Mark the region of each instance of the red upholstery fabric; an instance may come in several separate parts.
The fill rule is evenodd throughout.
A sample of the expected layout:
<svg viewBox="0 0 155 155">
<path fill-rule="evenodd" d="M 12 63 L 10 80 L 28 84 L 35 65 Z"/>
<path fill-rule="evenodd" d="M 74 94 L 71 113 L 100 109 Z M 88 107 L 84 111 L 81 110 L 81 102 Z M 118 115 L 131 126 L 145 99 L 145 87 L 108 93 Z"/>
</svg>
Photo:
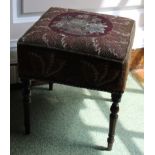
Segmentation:
<svg viewBox="0 0 155 155">
<path fill-rule="evenodd" d="M 93 13 L 76 10 L 59 8 L 50 8 L 18 41 L 18 52 L 19 74 L 21 78 L 33 78 L 45 80 L 51 80 L 55 82 L 62 83 L 75 86 L 107 91 L 111 92 L 118 91 L 124 92 L 128 69 L 128 59 L 133 40 L 135 27 L 135 23 L 133 20 L 125 18 Z"/>
</svg>

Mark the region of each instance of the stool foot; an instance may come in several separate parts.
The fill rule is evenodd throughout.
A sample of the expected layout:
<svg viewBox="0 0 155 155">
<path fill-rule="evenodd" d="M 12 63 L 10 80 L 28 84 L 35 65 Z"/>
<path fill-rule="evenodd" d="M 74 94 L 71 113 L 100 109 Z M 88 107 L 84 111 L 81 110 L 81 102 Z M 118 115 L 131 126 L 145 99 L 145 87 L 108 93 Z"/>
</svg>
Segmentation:
<svg viewBox="0 0 155 155">
<path fill-rule="evenodd" d="M 118 117 L 118 114 L 117 114 L 119 110 L 119 106 L 118 102 L 119 103 L 121 99 L 122 93 L 118 92 L 114 92 L 116 93 L 112 93 L 112 101 L 113 101 L 112 105 L 110 109 L 111 113 L 110 116 L 109 131 L 108 140 L 107 138 L 108 145 L 107 150 L 110 150 L 108 151 L 112 150 L 112 148 L 114 140 L 115 130 Z"/>
<path fill-rule="evenodd" d="M 22 80 L 23 90 L 23 100 L 24 114 L 24 120 L 25 130 L 25 134 L 30 134 L 30 110 L 29 105 L 31 102 L 31 87 L 30 89 L 31 85 L 31 81 L 27 79 L 22 79 L 21 82 Z"/>
<path fill-rule="evenodd" d="M 53 90 L 53 82 L 51 80 L 49 83 L 49 90 Z"/>
</svg>

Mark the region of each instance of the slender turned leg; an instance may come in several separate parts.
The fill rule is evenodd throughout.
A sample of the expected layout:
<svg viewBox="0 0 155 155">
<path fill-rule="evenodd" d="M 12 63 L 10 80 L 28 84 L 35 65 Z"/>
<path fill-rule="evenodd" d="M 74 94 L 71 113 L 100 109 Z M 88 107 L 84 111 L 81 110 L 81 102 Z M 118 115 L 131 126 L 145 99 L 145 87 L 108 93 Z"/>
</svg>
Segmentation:
<svg viewBox="0 0 155 155">
<path fill-rule="evenodd" d="M 118 102 L 119 103 L 121 99 L 122 93 L 118 92 L 114 92 L 116 93 L 112 93 L 112 103 L 113 101 L 111 108 L 110 107 L 111 112 L 110 117 L 109 129 L 109 133 L 108 137 L 109 136 L 107 140 L 108 144 L 108 148 L 107 148 L 109 151 L 113 149 L 112 148 L 113 145 L 115 132 L 116 124 L 118 118 L 118 114 L 117 114 L 119 110 L 119 106 Z"/>
<path fill-rule="evenodd" d="M 49 81 L 49 90 L 53 90 L 53 82 L 51 81 Z"/>
<path fill-rule="evenodd" d="M 31 81 L 27 79 L 22 79 L 23 89 L 23 99 L 24 113 L 24 120 L 25 130 L 25 134 L 29 134 L 30 132 L 30 114 L 29 105 L 31 102 L 31 98 L 30 94 L 31 92 L 30 88 L 31 84 Z"/>
</svg>

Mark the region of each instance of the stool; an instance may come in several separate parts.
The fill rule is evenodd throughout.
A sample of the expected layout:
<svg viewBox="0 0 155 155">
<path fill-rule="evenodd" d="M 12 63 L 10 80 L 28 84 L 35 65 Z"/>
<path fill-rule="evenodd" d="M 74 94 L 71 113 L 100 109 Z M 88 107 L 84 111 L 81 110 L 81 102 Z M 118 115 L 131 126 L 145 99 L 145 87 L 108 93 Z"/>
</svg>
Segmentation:
<svg viewBox="0 0 155 155">
<path fill-rule="evenodd" d="M 115 16 L 100 14 L 77 10 L 51 7 L 48 11 L 44 13 L 38 21 L 19 39 L 17 44 L 19 76 L 23 85 L 23 95 L 24 113 L 25 131 L 26 135 L 30 133 L 30 126 L 29 105 L 31 101 L 30 94 L 31 82 L 32 78 L 49 82 L 49 89 L 52 90 L 52 84 L 56 83 L 97 90 L 106 91 L 112 94 L 112 101 L 109 128 L 109 135 L 107 140 L 108 144 L 107 150 L 111 150 L 114 140 L 116 122 L 118 117 L 119 105 L 120 100 L 125 88 L 128 72 L 128 66 L 129 52 L 132 46 L 135 30 L 135 22 L 131 19 Z"/>
</svg>

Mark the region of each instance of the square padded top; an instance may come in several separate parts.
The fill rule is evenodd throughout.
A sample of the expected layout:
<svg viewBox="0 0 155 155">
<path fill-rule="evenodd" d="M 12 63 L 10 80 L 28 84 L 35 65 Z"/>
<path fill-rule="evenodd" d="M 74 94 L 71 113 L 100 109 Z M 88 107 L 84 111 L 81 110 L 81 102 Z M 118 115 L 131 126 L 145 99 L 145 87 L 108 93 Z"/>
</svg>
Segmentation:
<svg viewBox="0 0 155 155">
<path fill-rule="evenodd" d="M 22 44 L 35 46 L 39 46 L 54 50 L 59 50 L 59 52 L 70 52 L 74 54 L 88 55 L 91 56 L 103 59 L 115 61 L 123 63 L 125 60 L 131 48 L 133 41 L 135 29 L 135 24 L 134 20 L 122 17 L 114 16 L 83 11 L 79 10 L 59 8 L 52 7 L 48 11 L 44 13 L 38 21 L 22 36 L 18 42 L 18 44 Z"/>
</svg>

